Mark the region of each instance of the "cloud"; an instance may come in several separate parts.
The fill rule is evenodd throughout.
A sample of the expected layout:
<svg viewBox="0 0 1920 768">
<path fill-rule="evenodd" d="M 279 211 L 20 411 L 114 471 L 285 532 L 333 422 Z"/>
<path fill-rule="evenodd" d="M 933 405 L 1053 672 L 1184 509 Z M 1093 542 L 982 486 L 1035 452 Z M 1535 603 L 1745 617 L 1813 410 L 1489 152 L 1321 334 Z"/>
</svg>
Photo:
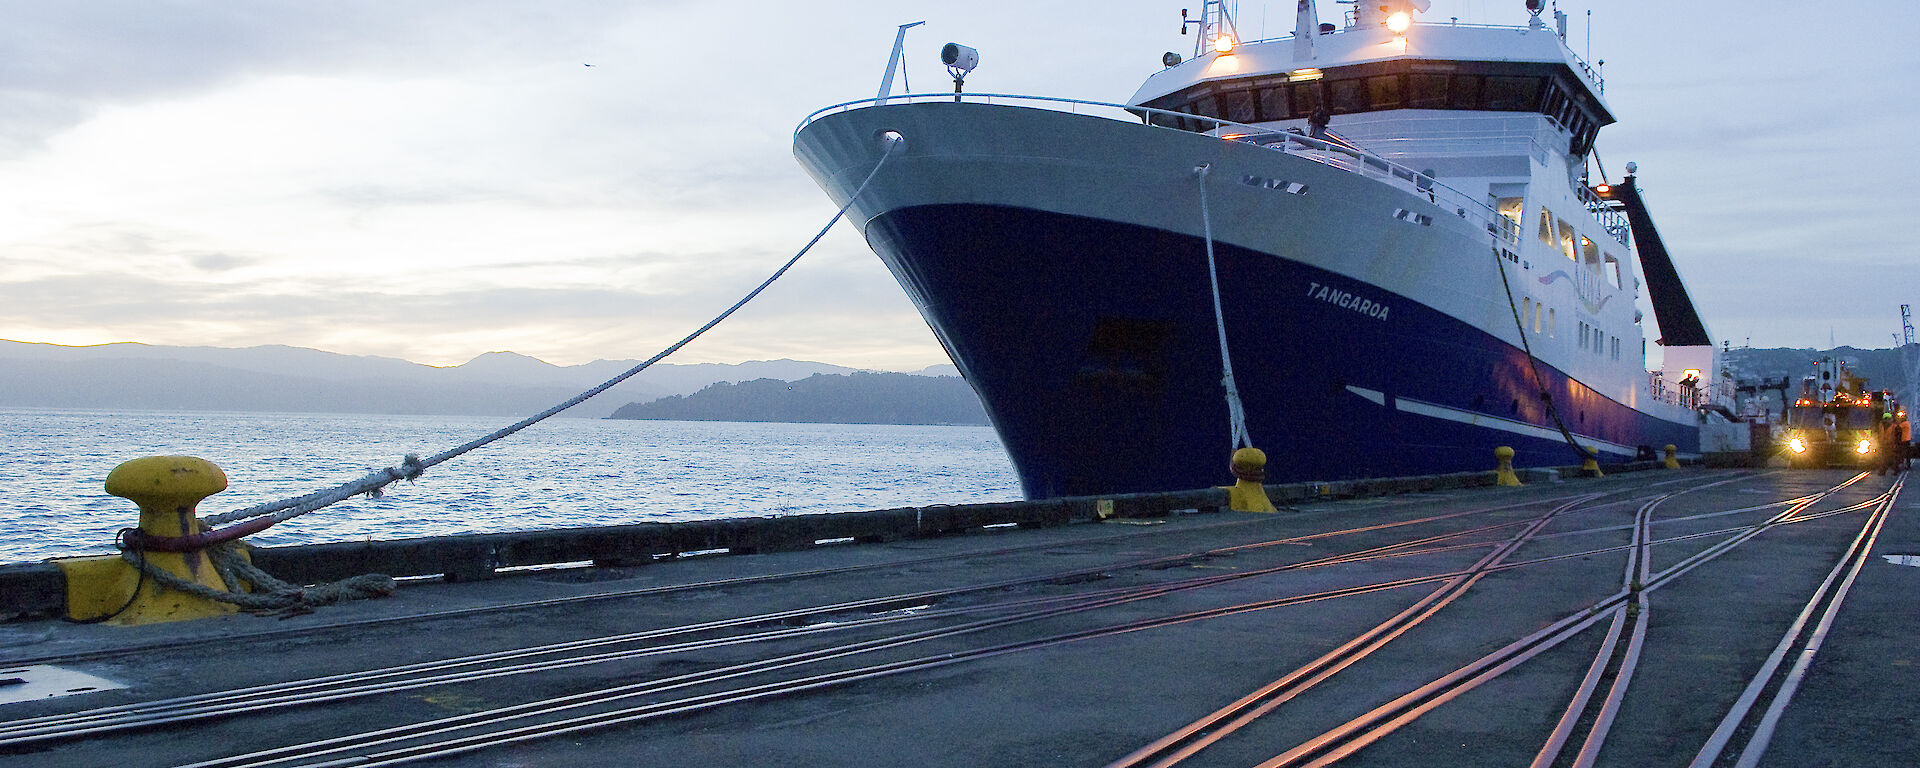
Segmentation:
<svg viewBox="0 0 1920 768">
<path fill-rule="evenodd" d="M 671 2 L 253 2 L 95 0 L 83 3 L 7 3 L 0 32 L 0 230 L 0 337 L 79 343 L 293 344 L 446 363 L 505 348 L 561 362 L 648 355 L 720 311 L 792 254 L 834 209 L 791 158 L 791 128 L 815 108 L 872 95 L 898 22 L 928 19 L 907 38 L 912 89 L 939 92 L 952 86 L 932 55 L 948 39 L 983 50 L 968 90 L 1124 100 L 1167 49 L 1186 52 L 1169 9 L 1147 1 L 1113 4 L 1096 13 L 996 0 L 960 7 L 917 0 L 840 2 L 830 14 L 808 4 L 745 0 L 711 26 Z M 1894 222 L 1906 219 L 1902 172 L 1920 159 L 1905 135 L 1917 110 L 1906 98 L 1920 59 L 1889 24 L 1852 32 L 1851 42 L 1797 67 L 1759 58 L 1757 40 L 1795 41 L 1794 15 L 1673 6 L 1620 8 L 1595 3 L 1594 40 L 1621 123 L 1601 131 L 1600 148 L 1615 179 L 1635 159 L 1654 214 L 1713 328 L 1730 337 L 1799 334 L 1808 321 L 1778 310 L 1811 301 L 1806 289 L 1837 271 L 1868 275 L 1843 310 L 1819 304 L 1845 342 L 1876 344 L 1913 281 L 1897 279 L 1907 249 Z M 906 297 L 857 234 L 843 224 L 785 280 L 686 354 L 717 361 L 789 356 L 871 366 L 841 354 L 917 367 L 945 358 Z M 1242 18 L 1243 29 L 1291 29 L 1272 9 Z M 1518 23 L 1517 11 L 1480 17 L 1470 3 L 1464 22 Z M 1581 51 L 1582 3 L 1564 0 Z"/>
</svg>

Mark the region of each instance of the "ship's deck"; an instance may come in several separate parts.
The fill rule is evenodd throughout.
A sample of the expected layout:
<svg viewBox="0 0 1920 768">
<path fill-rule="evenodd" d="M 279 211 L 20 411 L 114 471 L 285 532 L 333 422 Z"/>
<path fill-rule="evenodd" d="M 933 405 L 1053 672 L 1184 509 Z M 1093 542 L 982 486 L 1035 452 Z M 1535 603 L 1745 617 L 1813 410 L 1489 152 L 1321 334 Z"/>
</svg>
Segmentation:
<svg viewBox="0 0 1920 768">
<path fill-rule="evenodd" d="M 1915 642 L 1920 570 L 1881 556 L 1920 553 L 1920 496 L 1887 494 L 1895 479 L 1835 471 L 1692 469 L 1309 503 L 1268 515 L 1222 513 L 1036 528 L 996 528 L 940 537 L 746 556 L 685 558 L 639 566 L 543 571 L 473 582 L 410 581 L 394 596 L 286 619 L 247 616 L 127 628 L 47 622 L 0 624 L 0 672 L 44 664 L 100 676 L 126 688 L 0 705 L 0 744 L 33 718 L 70 713 L 91 717 L 50 728 L 52 738 L 0 745 L 0 765 L 318 765 L 376 753 L 425 758 L 463 737 L 474 750 L 427 760 L 428 765 L 1108 765 L 1261 689 L 1264 715 L 1206 729 L 1221 736 L 1182 764 L 1247 767 L 1273 758 L 1567 618 L 1598 621 L 1481 684 L 1406 705 L 1425 712 L 1349 756 L 1342 765 L 1529 765 L 1594 670 L 1591 701 L 1572 715 L 1564 756 L 1578 752 L 1596 720 L 1612 720 L 1598 765 L 1685 765 L 1706 742 L 1829 575 L 1851 587 L 1827 628 L 1818 604 L 1803 624 L 1825 638 L 1774 731 L 1762 765 L 1894 765 L 1920 754 Z M 196 704 L 186 698 L 337 675 L 305 690 Z M 448 718 L 465 729 L 373 745 L 366 734 Z M 1645 576 L 1627 576 L 1641 510 L 1651 543 Z M 1739 753 L 1778 683 L 1767 683 L 1726 754 Z M 371 678 L 367 671 L 466 657 L 472 664 Z M 1641 582 L 1646 609 L 1613 611 L 1627 581 Z M 1751 538 L 1680 574 L 1679 563 L 1750 532 Z M 1631 652 L 1633 670 L 1615 714 L 1605 704 Z M 1867 556 L 1848 562 L 1845 552 L 1863 529 L 1878 530 Z M 1825 493 L 1778 525 L 1752 528 L 1796 507 L 1779 502 Z M 1775 677 L 1790 672 L 1803 646 L 1790 644 Z M 1316 685 L 1274 685 L 1303 669 Z M 518 657 L 508 652 L 565 643 L 577 645 Z M 1402 613 L 1432 596 L 1427 618 Z M 1351 653 L 1363 637 L 1378 638 L 1377 650 Z M 1500 543 L 1525 538 L 1502 558 Z M 1605 641 L 1617 613 L 1619 640 Z"/>
</svg>

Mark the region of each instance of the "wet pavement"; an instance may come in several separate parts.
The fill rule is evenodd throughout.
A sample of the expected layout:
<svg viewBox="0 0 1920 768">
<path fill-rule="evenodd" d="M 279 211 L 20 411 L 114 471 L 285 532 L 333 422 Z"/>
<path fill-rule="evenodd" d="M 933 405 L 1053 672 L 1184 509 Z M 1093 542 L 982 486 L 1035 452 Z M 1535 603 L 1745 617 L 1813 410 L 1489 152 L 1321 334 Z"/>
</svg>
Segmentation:
<svg viewBox="0 0 1920 768">
<path fill-rule="evenodd" d="M 1751 684 L 1760 703 L 1735 725 L 1720 764 L 1730 765 L 1758 731 L 1769 733 L 1760 766 L 1879 766 L 1920 764 L 1916 660 L 1920 568 L 1896 561 L 1920 554 L 1920 495 L 1885 496 L 1897 479 L 1834 471 L 1685 470 L 1298 504 L 1275 514 L 1210 513 L 1050 527 L 976 529 L 950 536 L 757 555 L 684 558 L 638 566 L 535 571 L 479 582 L 409 581 L 391 598 L 328 607 L 290 620 L 244 615 L 186 623 L 123 628 L 34 621 L 0 625 L 0 672 L 46 665 L 126 686 L 0 705 L 0 766 L 377 764 L 387 758 L 457 766 L 612 765 L 1107 766 L 1289 677 L 1320 677 L 1206 729 L 1219 735 L 1176 761 L 1189 766 L 1307 765 L 1329 756 L 1298 748 L 1565 618 L 1596 618 L 1592 625 L 1399 720 L 1338 762 L 1359 766 L 1532 765 L 1564 716 L 1570 735 L 1553 764 L 1570 764 L 1585 744 L 1601 766 L 1683 766 L 1692 763 Z M 303 689 L 165 711 L 104 711 L 330 676 Z M 1819 643 L 1771 726 L 1759 722 L 1816 629 Z M 443 733 L 372 745 L 366 733 L 448 718 Z M 1649 578 L 1628 574 L 1636 519 L 1645 509 Z M 88 733 L 49 721 L 45 738 L 21 735 L 33 718 L 86 712 Z M 1351 642 L 1408 611 L 1430 614 L 1396 627 L 1363 654 Z M 1619 609 L 1626 630 L 1608 643 L 1614 608 L 1641 581 L 1646 609 Z M 1823 625 L 1823 602 L 1802 620 L 1810 598 L 1845 582 L 1845 600 Z M 1845 556 L 1865 530 L 1874 538 L 1855 571 Z M 1778 675 L 1756 677 L 1790 634 Z M 1565 714 L 1595 669 L 1590 705 Z M 1817 494 L 1784 523 L 1760 526 Z M 1587 742 L 1597 720 L 1608 721 L 1603 740 Z"/>
</svg>

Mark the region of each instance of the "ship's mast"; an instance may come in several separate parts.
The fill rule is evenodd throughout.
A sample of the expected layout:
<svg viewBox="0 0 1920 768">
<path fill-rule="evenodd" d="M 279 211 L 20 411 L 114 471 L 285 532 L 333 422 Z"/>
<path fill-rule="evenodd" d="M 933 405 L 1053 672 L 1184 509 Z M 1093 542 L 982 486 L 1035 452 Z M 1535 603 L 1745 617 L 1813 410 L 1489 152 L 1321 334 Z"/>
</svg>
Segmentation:
<svg viewBox="0 0 1920 768">
<path fill-rule="evenodd" d="M 1186 34 L 1186 25 L 1198 26 L 1193 57 L 1197 58 L 1207 53 L 1218 51 L 1224 53 L 1229 51 L 1240 42 L 1233 18 L 1237 10 L 1237 0 L 1204 0 L 1199 19 L 1186 18 L 1187 10 L 1182 10 L 1183 22 L 1182 33 Z"/>
<path fill-rule="evenodd" d="M 876 99 L 876 104 L 884 106 L 887 100 L 892 95 L 892 84 L 895 73 L 900 70 L 905 37 L 908 30 L 926 23 L 925 20 L 899 25 L 887 68 L 880 85 Z"/>
</svg>

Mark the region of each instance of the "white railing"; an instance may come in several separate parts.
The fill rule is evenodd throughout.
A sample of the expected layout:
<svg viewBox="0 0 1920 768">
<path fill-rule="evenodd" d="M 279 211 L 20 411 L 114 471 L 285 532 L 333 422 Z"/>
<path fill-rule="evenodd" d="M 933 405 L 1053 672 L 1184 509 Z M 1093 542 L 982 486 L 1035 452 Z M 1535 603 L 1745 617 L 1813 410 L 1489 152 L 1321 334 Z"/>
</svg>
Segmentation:
<svg viewBox="0 0 1920 768">
<path fill-rule="evenodd" d="M 1629 246 L 1630 224 L 1623 207 L 1618 203 L 1601 198 L 1588 187 L 1576 181 L 1572 184 L 1577 197 L 1586 209 L 1611 237 L 1623 246 Z"/>
<path fill-rule="evenodd" d="M 1149 128 L 1203 134 L 1286 153 L 1393 185 L 1430 201 L 1444 209 L 1451 206 L 1459 217 L 1480 224 L 1488 233 L 1513 245 L 1519 242 L 1518 225 L 1498 213 L 1484 201 L 1440 183 L 1431 176 L 1370 151 L 1342 142 L 1318 139 L 1293 131 L 1259 127 L 1201 115 L 1136 106 L 1076 99 L 1008 94 L 960 93 L 958 100 L 974 103 L 1018 105 L 1140 123 Z M 883 101 L 879 97 L 840 103 L 816 110 L 801 121 L 796 134 L 824 115 L 860 109 Z M 886 96 L 886 104 L 957 101 L 954 93 Z M 1154 116 L 1179 124 L 1212 125 L 1211 130 L 1195 131 L 1153 123 Z M 1127 114 L 1121 119 L 1115 112 Z"/>
<path fill-rule="evenodd" d="M 795 129 L 796 135 L 814 121 L 825 115 L 873 106 L 883 101 L 888 105 L 898 102 L 911 103 L 946 102 L 960 101 L 989 104 L 1012 104 L 1042 108 L 1071 113 L 1099 116 L 1100 112 L 1126 113 L 1125 119 L 1116 114 L 1103 115 L 1111 118 L 1133 122 L 1141 119 L 1141 113 L 1163 114 L 1172 117 L 1204 120 L 1224 124 L 1230 124 L 1223 121 L 1187 114 L 1112 103 L 1077 99 L 1013 94 L 971 93 L 955 94 L 948 92 L 898 95 L 849 101 L 823 107 L 808 115 Z"/>
<path fill-rule="evenodd" d="M 1714 402 L 1722 402 L 1719 398 L 1714 396 L 1714 385 L 1710 385 L 1707 390 L 1676 386 L 1671 388 L 1667 387 L 1661 372 L 1649 371 L 1649 385 L 1646 393 L 1655 401 L 1690 409 L 1697 409 Z"/>
</svg>

